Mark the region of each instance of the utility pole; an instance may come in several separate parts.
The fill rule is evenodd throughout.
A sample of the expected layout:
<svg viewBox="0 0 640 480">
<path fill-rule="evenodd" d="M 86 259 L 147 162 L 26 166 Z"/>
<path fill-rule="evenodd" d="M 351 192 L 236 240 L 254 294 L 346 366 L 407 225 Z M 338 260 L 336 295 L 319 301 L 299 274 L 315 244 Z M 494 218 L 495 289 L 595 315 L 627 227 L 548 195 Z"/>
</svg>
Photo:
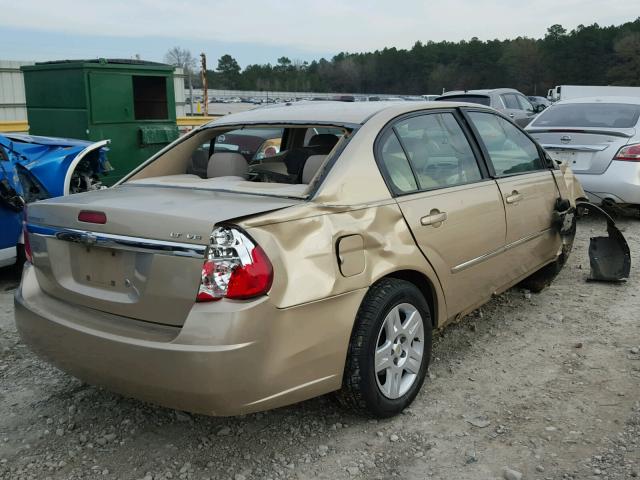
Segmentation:
<svg viewBox="0 0 640 480">
<path fill-rule="evenodd" d="M 203 89 L 204 116 L 208 116 L 208 89 L 207 78 L 206 71 L 207 73 L 206 62 L 206 57 L 205 53 L 201 53 L 201 74 Z"/>
<path fill-rule="evenodd" d="M 189 87 L 190 103 L 190 115 L 193 116 L 194 114 L 194 109 L 193 90 L 192 75 L 191 66 L 187 66 L 187 71 Z"/>
</svg>

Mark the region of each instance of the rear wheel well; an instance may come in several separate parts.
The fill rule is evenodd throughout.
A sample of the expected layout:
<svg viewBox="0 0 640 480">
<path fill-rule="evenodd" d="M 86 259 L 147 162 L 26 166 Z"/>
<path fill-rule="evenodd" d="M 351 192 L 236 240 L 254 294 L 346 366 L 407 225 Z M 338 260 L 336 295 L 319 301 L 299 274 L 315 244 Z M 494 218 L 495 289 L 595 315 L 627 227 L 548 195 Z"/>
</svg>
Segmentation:
<svg viewBox="0 0 640 480">
<path fill-rule="evenodd" d="M 436 329 L 438 322 L 438 310 L 437 299 L 434 287 L 432 283 L 427 276 L 420 272 L 413 270 L 400 270 L 389 274 L 382 278 L 394 278 L 408 281 L 416 286 L 424 296 L 431 311 L 432 317 L 432 326 Z"/>
</svg>

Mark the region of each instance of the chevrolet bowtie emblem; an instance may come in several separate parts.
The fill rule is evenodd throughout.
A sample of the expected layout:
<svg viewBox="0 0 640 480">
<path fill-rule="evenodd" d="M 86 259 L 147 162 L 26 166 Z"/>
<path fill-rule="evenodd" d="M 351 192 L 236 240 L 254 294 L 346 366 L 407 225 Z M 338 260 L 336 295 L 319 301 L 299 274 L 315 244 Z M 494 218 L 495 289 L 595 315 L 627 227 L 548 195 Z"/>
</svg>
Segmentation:
<svg viewBox="0 0 640 480">
<path fill-rule="evenodd" d="M 79 238 L 79 242 L 85 245 L 90 246 L 95 245 L 97 242 L 97 236 L 92 234 L 88 232 L 85 232 L 80 234 Z"/>
</svg>

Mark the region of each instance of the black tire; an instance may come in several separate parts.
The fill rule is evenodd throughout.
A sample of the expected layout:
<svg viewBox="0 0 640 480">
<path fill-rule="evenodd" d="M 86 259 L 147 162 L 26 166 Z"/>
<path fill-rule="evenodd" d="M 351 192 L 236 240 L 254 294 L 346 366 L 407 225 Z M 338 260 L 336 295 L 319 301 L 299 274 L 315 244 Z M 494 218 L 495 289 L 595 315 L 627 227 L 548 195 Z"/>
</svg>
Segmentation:
<svg viewBox="0 0 640 480">
<path fill-rule="evenodd" d="M 16 275 L 20 278 L 23 268 L 24 264 L 26 261 L 26 256 L 23 244 L 17 244 L 16 249 L 16 262 L 12 267 Z"/>
<path fill-rule="evenodd" d="M 398 414 L 414 400 L 424 381 L 430 360 L 432 345 L 432 316 L 428 305 L 423 295 L 417 287 L 411 283 L 400 279 L 386 278 L 373 285 L 366 295 L 357 313 L 350 341 L 343 378 L 342 388 L 336 395 L 341 404 L 359 413 L 382 418 Z M 415 307 L 422 317 L 424 333 L 423 353 L 421 365 L 413 383 L 405 394 L 396 399 L 389 398 L 382 393 L 377 381 L 374 363 L 374 357 L 380 331 L 387 315 L 393 308 L 405 302 Z"/>
</svg>

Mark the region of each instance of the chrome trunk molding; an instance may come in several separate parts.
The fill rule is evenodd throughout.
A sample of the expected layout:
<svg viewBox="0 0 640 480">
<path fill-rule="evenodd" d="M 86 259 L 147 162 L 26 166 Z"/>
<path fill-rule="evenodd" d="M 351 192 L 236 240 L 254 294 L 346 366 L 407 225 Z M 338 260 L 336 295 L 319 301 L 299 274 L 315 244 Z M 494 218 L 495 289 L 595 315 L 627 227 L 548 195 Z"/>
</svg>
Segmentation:
<svg viewBox="0 0 640 480">
<path fill-rule="evenodd" d="M 112 234 L 73 229 L 53 227 L 29 224 L 26 229 L 30 234 L 82 244 L 90 247 L 94 246 L 121 250 L 168 255 L 198 258 L 204 258 L 207 246 L 201 245 L 167 241 Z"/>
</svg>

